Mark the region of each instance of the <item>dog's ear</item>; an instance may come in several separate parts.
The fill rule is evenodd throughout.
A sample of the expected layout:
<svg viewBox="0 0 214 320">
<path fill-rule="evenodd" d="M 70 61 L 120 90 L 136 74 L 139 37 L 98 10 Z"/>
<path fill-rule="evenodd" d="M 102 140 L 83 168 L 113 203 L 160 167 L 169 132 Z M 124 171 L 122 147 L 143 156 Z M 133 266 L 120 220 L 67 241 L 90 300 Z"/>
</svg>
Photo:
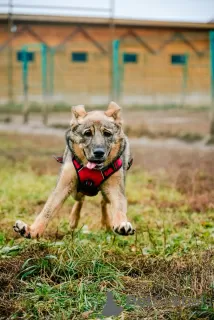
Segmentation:
<svg viewBox="0 0 214 320">
<path fill-rule="evenodd" d="M 78 106 L 73 106 L 71 109 L 72 118 L 71 119 L 71 124 L 77 123 L 78 121 L 79 120 L 84 118 L 87 114 L 86 110 L 85 109 L 84 105 L 76 105 Z"/>
<path fill-rule="evenodd" d="M 117 122 L 119 124 L 123 123 L 122 122 L 121 117 L 121 109 L 115 102 L 111 101 L 108 107 L 107 111 L 105 111 L 105 115 L 107 115 L 109 117 L 113 117 L 116 123 Z"/>
</svg>

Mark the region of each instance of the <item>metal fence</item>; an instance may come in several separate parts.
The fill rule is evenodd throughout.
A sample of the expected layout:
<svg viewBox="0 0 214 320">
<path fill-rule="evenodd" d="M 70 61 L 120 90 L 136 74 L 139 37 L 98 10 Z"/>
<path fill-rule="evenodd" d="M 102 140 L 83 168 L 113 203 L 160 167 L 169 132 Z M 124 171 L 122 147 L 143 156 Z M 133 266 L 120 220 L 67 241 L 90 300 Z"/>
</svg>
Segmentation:
<svg viewBox="0 0 214 320">
<path fill-rule="evenodd" d="M 119 72 L 120 84 L 118 87 L 118 95 L 120 100 L 123 104 L 140 105 L 178 105 L 182 106 L 186 105 L 203 106 L 211 104 L 210 73 L 209 54 L 207 53 L 201 57 L 197 56 L 194 54 L 185 54 L 185 62 L 181 64 L 179 63 L 171 64 L 172 54 L 165 54 L 155 55 L 138 53 L 138 64 L 123 64 L 124 57 L 124 53 L 120 53 L 120 59 L 121 63 L 119 67 Z"/>
<path fill-rule="evenodd" d="M 0 51 L 0 90 L 1 104 L 5 104 L 11 101 L 15 103 L 48 103 L 52 104 L 61 103 L 72 104 L 105 105 L 112 97 L 125 106 L 158 105 L 209 105 L 211 101 L 210 54 L 208 49 L 199 54 L 190 51 L 180 54 L 180 50 L 172 52 L 164 51 L 156 54 L 148 52 L 134 42 L 130 41 L 120 43 L 114 40 L 112 51 L 108 54 L 109 44 L 104 42 L 101 47 L 106 48 L 106 52 L 102 52 L 87 42 L 75 42 L 55 48 L 50 48 L 43 44 L 33 44 L 20 47 L 12 47 L 12 62 L 8 59 L 8 47 Z M 73 61 L 71 55 L 75 53 L 87 52 L 85 60 Z M 172 61 L 177 56 L 178 61 Z"/>
</svg>

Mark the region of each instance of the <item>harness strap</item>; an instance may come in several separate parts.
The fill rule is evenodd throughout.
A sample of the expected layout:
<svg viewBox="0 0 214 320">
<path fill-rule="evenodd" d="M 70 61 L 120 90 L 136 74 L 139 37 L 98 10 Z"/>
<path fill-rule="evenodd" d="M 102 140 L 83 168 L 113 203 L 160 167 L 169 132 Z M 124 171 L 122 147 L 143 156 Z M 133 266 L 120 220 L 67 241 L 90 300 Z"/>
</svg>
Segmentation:
<svg viewBox="0 0 214 320">
<path fill-rule="evenodd" d="M 72 160 L 77 173 L 78 179 L 79 180 L 78 191 L 83 193 L 86 195 L 90 196 L 94 196 L 98 194 L 100 185 L 112 175 L 122 167 L 122 160 L 119 158 L 109 165 L 107 169 L 95 170 L 97 169 L 89 169 L 78 162 L 76 158 L 73 156 Z"/>
<path fill-rule="evenodd" d="M 129 170 L 133 163 L 133 159 L 132 157 L 128 163 L 127 171 L 128 170 Z"/>
<path fill-rule="evenodd" d="M 126 143 L 123 147 L 120 152 L 114 160 L 110 164 L 103 168 L 99 170 L 95 169 L 90 169 L 84 166 L 80 160 L 72 149 L 70 145 L 70 138 L 68 135 L 69 129 L 66 133 L 66 142 L 72 156 L 72 161 L 78 176 L 79 183 L 78 186 L 78 191 L 86 195 L 91 196 L 95 196 L 99 192 L 99 188 L 101 184 L 122 167 L 123 163 L 121 158 L 120 158 L 125 149 Z M 63 156 L 53 156 L 57 161 L 62 164 L 63 162 Z M 131 167 L 133 160 L 132 158 L 128 164 L 127 171 Z"/>
<path fill-rule="evenodd" d="M 63 164 L 63 156 L 53 156 L 56 160 L 58 162 L 62 164 Z"/>
<path fill-rule="evenodd" d="M 53 156 L 56 160 L 58 162 L 62 164 L 63 164 L 63 157 L 61 156 Z M 133 163 L 133 158 L 130 158 L 132 159 L 128 162 L 128 166 L 126 170 L 129 170 Z M 105 171 L 105 172 L 109 170 L 107 169 L 103 171 Z M 106 176 L 108 175 L 106 174 L 105 174 Z"/>
</svg>

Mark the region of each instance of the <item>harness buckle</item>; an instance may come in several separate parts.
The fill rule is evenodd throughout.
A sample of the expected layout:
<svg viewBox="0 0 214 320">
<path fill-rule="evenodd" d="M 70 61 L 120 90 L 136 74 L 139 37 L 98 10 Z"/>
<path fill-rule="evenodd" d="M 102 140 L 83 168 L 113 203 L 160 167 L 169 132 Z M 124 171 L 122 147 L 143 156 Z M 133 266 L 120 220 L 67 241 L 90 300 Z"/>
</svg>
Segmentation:
<svg viewBox="0 0 214 320">
<path fill-rule="evenodd" d="M 96 186 L 95 187 L 94 181 L 87 179 L 89 180 L 86 180 L 82 181 L 80 186 L 79 191 L 83 193 L 88 196 L 94 196 L 98 194 L 99 190 Z"/>
<path fill-rule="evenodd" d="M 62 165 L 63 161 L 63 156 L 57 156 L 53 155 L 53 156 L 57 162 L 61 163 Z"/>
<path fill-rule="evenodd" d="M 83 181 L 84 186 L 87 187 L 93 187 L 94 186 L 94 182 L 91 180 L 87 180 Z"/>
<path fill-rule="evenodd" d="M 128 163 L 127 171 L 128 170 L 129 170 L 132 165 L 133 161 L 133 157 Z"/>
</svg>

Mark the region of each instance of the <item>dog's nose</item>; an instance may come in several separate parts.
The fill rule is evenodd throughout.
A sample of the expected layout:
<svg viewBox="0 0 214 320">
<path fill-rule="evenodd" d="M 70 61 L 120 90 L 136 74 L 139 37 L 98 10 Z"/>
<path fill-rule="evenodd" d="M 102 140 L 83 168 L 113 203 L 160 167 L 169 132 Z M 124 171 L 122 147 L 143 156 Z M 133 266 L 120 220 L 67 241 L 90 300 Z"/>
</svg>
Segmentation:
<svg viewBox="0 0 214 320">
<path fill-rule="evenodd" d="M 93 153 L 95 154 L 93 155 L 97 158 L 102 158 L 103 157 L 105 153 L 103 149 L 101 148 L 96 148 Z"/>
</svg>

